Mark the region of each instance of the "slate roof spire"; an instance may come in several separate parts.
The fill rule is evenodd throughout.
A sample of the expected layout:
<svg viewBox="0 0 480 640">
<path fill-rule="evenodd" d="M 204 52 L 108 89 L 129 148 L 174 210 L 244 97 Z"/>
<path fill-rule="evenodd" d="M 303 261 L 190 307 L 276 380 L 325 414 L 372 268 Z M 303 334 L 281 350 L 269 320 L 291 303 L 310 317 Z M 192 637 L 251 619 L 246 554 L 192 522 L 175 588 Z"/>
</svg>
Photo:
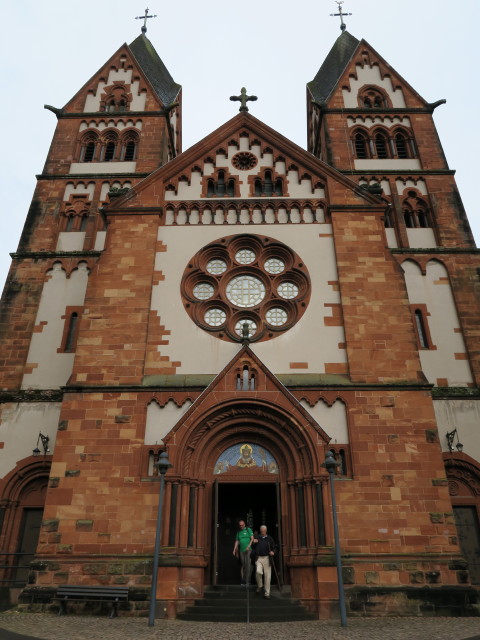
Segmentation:
<svg viewBox="0 0 480 640">
<path fill-rule="evenodd" d="M 327 100 L 340 78 L 351 59 L 360 42 L 353 36 L 345 29 L 337 39 L 313 80 L 307 84 L 314 100 L 319 103 L 323 103 Z"/>
<path fill-rule="evenodd" d="M 174 101 L 181 89 L 181 86 L 175 82 L 155 49 L 143 32 L 128 46 L 131 52 L 148 79 L 157 95 L 165 106 L 171 105 Z"/>
</svg>

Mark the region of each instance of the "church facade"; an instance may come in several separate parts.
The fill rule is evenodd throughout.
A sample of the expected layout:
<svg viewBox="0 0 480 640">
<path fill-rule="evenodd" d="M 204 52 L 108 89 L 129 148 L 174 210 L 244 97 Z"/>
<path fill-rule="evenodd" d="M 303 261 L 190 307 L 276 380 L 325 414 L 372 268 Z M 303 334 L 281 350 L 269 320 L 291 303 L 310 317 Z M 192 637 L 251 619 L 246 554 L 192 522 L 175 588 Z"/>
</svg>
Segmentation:
<svg viewBox="0 0 480 640">
<path fill-rule="evenodd" d="M 24 602 L 50 603 L 59 585 L 128 585 L 131 611 L 143 612 L 150 588 L 159 487 L 158 456 L 166 449 L 172 465 L 166 476 L 157 593 L 159 608 L 172 618 L 203 594 L 206 585 L 230 584 L 239 580 L 232 553 L 236 523 L 242 517 L 254 530 L 264 523 L 279 545 L 278 570 L 295 597 L 320 618 L 335 614 L 338 598 L 328 473 L 322 465 L 329 450 L 338 462 L 335 483 L 347 608 L 350 615 L 475 614 L 480 582 L 480 371 L 478 319 L 480 315 L 480 263 L 461 200 L 434 126 L 433 112 L 440 103 L 427 103 L 368 43 L 343 31 L 307 89 L 308 150 L 301 148 L 250 114 L 242 101 L 240 113 L 189 149 L 182 151 L 182 94 L 145 34 L 122 46 L 62 109 L 48 107 L 59 120 L 6 283 L 1 306 L 0 409 L 0 500 L 1 584 L 19 591 Z"/>
</svg>

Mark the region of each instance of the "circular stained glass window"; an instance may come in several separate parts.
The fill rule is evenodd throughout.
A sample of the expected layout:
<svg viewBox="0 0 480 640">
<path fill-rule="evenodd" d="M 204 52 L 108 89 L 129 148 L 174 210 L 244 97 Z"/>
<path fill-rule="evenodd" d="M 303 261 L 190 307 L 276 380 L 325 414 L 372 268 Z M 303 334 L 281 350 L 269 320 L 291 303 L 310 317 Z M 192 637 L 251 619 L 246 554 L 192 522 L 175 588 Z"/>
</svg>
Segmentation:
<svg viewBox="0 0 480 640">
<path fill-rule="evenodd" d="M 293 299 L 298 296 L 299 291 L 297 286 L 292 282 L 284 282 L 279 285 L 277 289 L 278 295 L 285 299 Z"/>
<path fill-rule="evenodd" d="M 209 283 L 205 282 L 202 282 L 194 286 L 193 291 L 193 295 L 199 300 L 207 300 L 213 296 L 214 291 L 214 287 Z"/>
<path fill-rule="evenodd" d="M 220 326 L 224 324 L 226 320 L 226 313 L 222 309 L 213 307 L 207 310 L 204 317 L 205 322 L 211 326 L 216 327 Z"/>
<path fill-rule="evenodd" d="M 275 258 L 271 258 L 265 261 L 264 267 L 267 272 L 271 274 L 279 274 L 283 272 L 285 268 L 285 263 L 281 259 Z"/>
<path fill-rule="evenodd" d="M 227 263 L 220 259 L 211 259 L 207 264 L 206 268 L 209 273 L 215 275 L 219 275 L 225 272 L 227 268 Z"/>
<path fill-rule="evenodd" d="M 261 280 L 252 276 L 244 275 L 232 279 L 227 285 L 226 290 L 226 295 L 229 301 L 235 305 L 247 308 L 256 306 L 262 301 L 265 296 L 265 286 Z"/>
<path fill-rule="evenodd" d="M 254 251 L 247 249 L 243 249 L 238 251 L 235 255 L 235 259 L 237 263 L 241 264 L 248 265 L 254 262 L 256 257 Z"/>
<path fill-rule="evenodd" d="M 268 323 L 272 326 L 280 326 L 284 325 L 287 321 L 288 317 L 287 313 L 283 308 L 275 307 L 270 309 L 266 312 L 265 317 Z"/>
<path fill-rule="evenodd" d="M 248 324 L 249 330 L 249 338 L 255 335 L 257 328 L 257 324 L 251 319 L 246 318 L 239 321 L 235 324 L 235 332 L 241 337 L 243 337 L 243 329 L 245 324 Z"/>
<path fill-rule="evenodd" d="M 246 339 L 243 335 L 243 325 L 248 324 L 249 330 L 248 342 L 260 342 L 279 337 L 301 319 L 309 303 L 311 292 L 310 278 L 302 258 L 289 247 L 276 239 L 249 233 L 243 233 L 216 239 L 197 251 L 187 264 L 181 283 L 181 293 L 185 311 L 196 325 L 222 340 L 233 342 L 240 342 Z"/>
</svg>

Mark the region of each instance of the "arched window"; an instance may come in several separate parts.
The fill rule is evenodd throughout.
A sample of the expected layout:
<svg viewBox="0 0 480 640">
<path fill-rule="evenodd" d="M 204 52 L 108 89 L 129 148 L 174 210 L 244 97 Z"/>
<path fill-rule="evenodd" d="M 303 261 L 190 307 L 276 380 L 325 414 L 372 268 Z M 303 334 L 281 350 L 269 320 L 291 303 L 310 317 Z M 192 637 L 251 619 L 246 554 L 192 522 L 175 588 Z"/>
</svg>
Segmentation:
<svg viewBox="0 0 480 640">
<path fill-rule="evenodd" d="M 416 329 L 418 338 L 419 344 L 422 349 L 428 349 L 429 347 L 428 341 L 428 337 L 425 326 L 425 323 L 422 311 L 419 309 L 415 309 L 414 313 Z"/>
<path fill-rule="evenodd" d="M 410 156 L 408 142 L 406 136 L 402 133 L 399 132 L 395 134 L 395 143 L 396 151 L 398 158 L 402 159 L 409 158 Z"/>
<path fill-rule="evenodd" d="M 407 208 L 403 211 L 405 226 L 408 228 L 415 228 L 415 219 L 414 214 L 412 210 L 408 208 Z"/>
<path fill-rule="evenodd" d="M 377 133 L 375 136 L 375 146 L 376 154 L 379 159 L 384 159 L 389 158 L 390 154 L 389 153 L 388 140 L 385 134 L 381 133 Z"/>
<path fill-rule="evenodd" d="M 107 103 L 107 107 L 106 111 L 109 112 L 115 112 L 116 109 L 115 100 L 112 99 Z"/>
<path fill-rule="evenodd" d="M 83 215 L 81 219 L 80 227 L 80 231 L 85 231 L 87 226 L 88 218 L 88 216 L 87 215 Z"/>
<path fill-rule="evenodd" d="M 392 212 L 388 211 L 385 213 L 384 220 L 384 224 L 385 228 L 393 228 L 394 226 L 392 220 L 391 213 Z"/>
<path fill-rule="evenodd" d="M 255 182 L 255 196 L 262 196 L 263 191 L 262 188 L 262 182 L 260 179 L 256 179 Z"/>
<path fill-rule="evenodd" d="M 111 141 L 108 141 L 105 147 L 104 156 L 104 161 L 112 161 L 114 158 L 116 149 L 116 145 L 114 141 L 110 140 Z"/>
<path fill-rule="evenodd" d="M 74 217 L 75 216 L 71 215 L 67 217 L 66 231 L 68 232 L 73 230 L 74 222 Z"/>
<path fill-rule="evenodd" d="M 75 348 L 76 338 L 76 332 L 78 321 L 78 312 L 73 312 L 70 316 L 66 340 L 65 343 L 65 352 L 73 352 Z"/>
<path fill-rule="evenodd" d="M 365 159 L 369 157 L 368 150 L 368 141 L 366 136 L 362 133 L 358 132 L 355 136 L 354 141 L 355 150 L 355 154 L 358 159 Z"/>
<path fill-rule="evenodd" d="M 282 196 L 283 194 L 283 182 L 281 178 L 277 178 L 275 182 L 274 193 L 275 196 Z"/>
<path fill-rule="evenodd" d="M 121 99 L 119 102 L 118 107 L 118 111 L 121 112 L 125 112 L 127 109 L 127 103 L 125 99 Z"/>
<path fill-rule="evenodd" d="M 227 196 L 232 197 L 234 196 L 235 186 L 234 180 L 233 179 L 229 179 L 227 184 L 226 193 Z"/>
<path fill-rule="evenodd" d="M 134 140 L 130 140 L 126 143 L 124 151 L 124 161 L 132 161 L 135 159 L 136 153 L 136 143 Z"/>
<path fill-rule="evenodd" d="M 429 220 L 428 217 L 427 212 L 419 208 L 416 212 L 419 227 L 424 228 L 429 228 L 430 226 Z"/>
<path fill-rule="evenodd" d="M 359 106 L 368 109 L 379 109 L 388 108 L 388 102 L 386 97 L 380 90 L 373 88 L 369 88 L 367 87 L 360 91 L 358 98 L 358 102 Z"/>
<path fill-rule="evenodd" d="M 211 179 L 209 179 L 207 185 L 207 197 L 214 197 L 215 195 L 215 184 L 213 180 Z"/>
<path fill-rule="evenodd" d="M 91 140 L 87 141 L 83 149 L 83 161 L 86 162 L 92 162 L 94 158 L 95 155 L 96 143 L 94 140 Z"/>
<path fill-rule="evenodd" d="M 273 195 L 273 188 L 272 175 L 270 171 L 266 171 L 265 173 L 264 186 L 264 195 L 268 197 Z"/>
</svg>

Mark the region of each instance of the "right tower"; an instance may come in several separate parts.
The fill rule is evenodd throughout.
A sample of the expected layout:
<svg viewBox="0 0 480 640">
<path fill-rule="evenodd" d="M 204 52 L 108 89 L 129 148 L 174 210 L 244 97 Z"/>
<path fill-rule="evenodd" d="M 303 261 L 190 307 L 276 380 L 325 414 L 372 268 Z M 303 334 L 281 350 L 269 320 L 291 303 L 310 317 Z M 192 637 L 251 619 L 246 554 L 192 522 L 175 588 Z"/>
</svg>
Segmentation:
<svg viewBox="0 0 480 640">
<path fill-rule="evenodd" d="M 364 40 L 358 40 L 344 29 L 314 78 L 307 86 L 308 151 L 384 200 L 388 207 L 384 216 L 385 244 L 403 272 L 423 376 L 431 385 L 438 432 L 427 437 L 438 438 L 442 448 L 448 486 L 460 545 L 467 561 L 472 584 L 480 585 L 480 346 L 478 324 L 480 313 L 480 252 L 476 247 L 454 178 L 454 171 L 449 168 L 434 123 L 432 112 L 446 100 L 429 103 Z M 466 565 L 457 567 L 457 581 L 466 580 Z M 337 256 L 341 251 L 345 236 L 339 233 L 336 237 Z M 382 259 L 377 255 L 379 269 L 370 271 L 372 279 L 379 278 Z M 430 514 L 432 522 L 441 517 L 447 522 L 450 514 Z M 378 312 L 372 299 L 370 306 L 373 316 Z M 364 235 L 369 226 L 366 218 L 363 223 Z M 355 320 L 360 329 L 363 321 L 360 316 Z M 359 246 L 357 260 L 365 247 Z"/>
</svg>

